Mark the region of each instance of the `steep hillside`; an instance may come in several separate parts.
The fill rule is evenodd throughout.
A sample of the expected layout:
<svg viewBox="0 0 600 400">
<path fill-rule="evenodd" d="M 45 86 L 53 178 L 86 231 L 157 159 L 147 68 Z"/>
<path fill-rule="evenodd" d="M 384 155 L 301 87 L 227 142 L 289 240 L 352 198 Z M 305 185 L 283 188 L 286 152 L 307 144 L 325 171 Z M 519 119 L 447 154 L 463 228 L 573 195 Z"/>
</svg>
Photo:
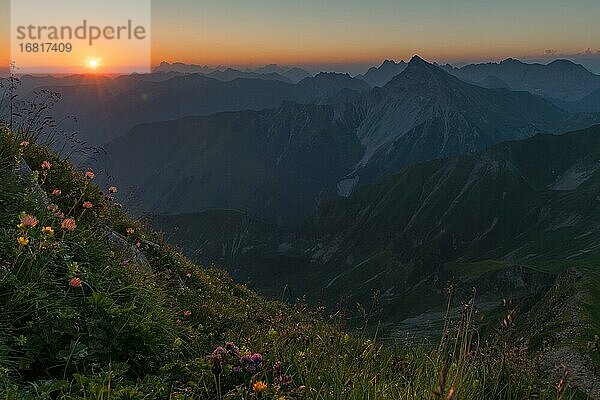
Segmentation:
<svg viewBox="0 0 600 400">
<path fill-rule="evenodd" d="M 279 233 L 262 225 L 257 240 L 250 235 L 242 237 L 237 245 L 238 251 L 228 264 L 234 277 L 269 295 L 279 297 L 306 295 L 332 305 L 361 303 L 366 307 L 376 299 L 382 332 L 394 338 L 425 334 L 442 329 L 445 287 L 450 280 L 463 290 L 476 286 L 483 311 L 494 315 L 502 299 L 511 299 L 521 312 L 543 327 L 544 321 L 557 320 L 556 330 L 548 330 L 548 348 L 533 338 L 530 344 L 548 368 L 550 360 L 566 360 L 566 354 L 577 354 L 581 382 L 596 373 L 585 365 L 591 362 L 585 346 L 594 338 L 597 312 L 596 301 L 600 295 L 597 274 L 600 257 L 600 125 L 563 135 L 538 135 L 529 139 L 498 144 L 483 152 L 424 163 L 405 168 L 380 184 L 363 186 L 346 199 L 339 199 L 322 205 L 312 221 L 296 232 Z M 211 229 L 200 216 L 195 216 L 191 226 L 178 218 L 178 227 L 190 233 L 187 239 L 174 233 L 172 239 L 186 248 L 197 248 L 194 239 L 200 225 L 205 232 Z M 562 292 L 566 275 L 571 273 L 581 277 L 574 296 L 551 301 L 543 295 L 549 290 Z M 577 323 L 559 323 L 562 313 L 555 307 L 567 308 Z M 232 229 L 222 236 L 230 242 L 240 230 Z M 218 249 L 219 236 L 203 239 Z M 195 256 L 210 262 L 211 254 L 207 251 Z M 594 377 L 592 386 L 597 392 L 599 383 Z M 255 222 L 245 222 L 245 226 L 260 226 Z"/>
<path fill-rule="evenodd" d="M 263 299 L 242 286 L 236 285 L 224 273 L 194 265 L 122 212 L 114 200 L 121 195 L 112 187 L 103 196 L 95 185 L 93 171 L 78 171 L 43 148 L 2 130 L 0 142 L 0 302 L 0 392 L 5 398 L 34 399 L 144 398 L 149 399 L 313 399 L 377 399 L 422 399 L 435 390 L 443 397 L 455 394 L 476 400 L 493 398 L 506 399 L 536 396 L 545 399 L 556 398 L 551 383 L 533 379 L 532 370 L 526 360 L 508 353 L 499 359 L 495 354 L 503 349 L 500 344 L 488 347 L 472 346 L 476 328 L 472 305 L 447 328 L 456 334 L 442 339 L 438 347 L 385 348 L 366 337 L 353 338 L 339 328 L 323 322 L 325 315 L 302 306 L 292 307 Z"/>
</svg>

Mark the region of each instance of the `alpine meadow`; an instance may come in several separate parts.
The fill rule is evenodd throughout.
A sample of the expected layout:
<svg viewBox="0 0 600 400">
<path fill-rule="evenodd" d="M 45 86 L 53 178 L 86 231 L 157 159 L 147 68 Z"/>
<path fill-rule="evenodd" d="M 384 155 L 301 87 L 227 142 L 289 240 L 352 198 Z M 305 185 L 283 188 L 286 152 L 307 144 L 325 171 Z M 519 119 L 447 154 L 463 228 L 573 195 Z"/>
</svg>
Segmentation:
<svg viewBox="0 0 600 400">
<path fill-rule="evenodd" d="M 322 1 L 191 2 L 182 0 L 80 1 L 0 0 L 0 154 L 0 400 L 528 400 L 600 400 L 600 24 L 600 3 L 585 0 L 536 2 L 532 1 Z"/>
</svg>

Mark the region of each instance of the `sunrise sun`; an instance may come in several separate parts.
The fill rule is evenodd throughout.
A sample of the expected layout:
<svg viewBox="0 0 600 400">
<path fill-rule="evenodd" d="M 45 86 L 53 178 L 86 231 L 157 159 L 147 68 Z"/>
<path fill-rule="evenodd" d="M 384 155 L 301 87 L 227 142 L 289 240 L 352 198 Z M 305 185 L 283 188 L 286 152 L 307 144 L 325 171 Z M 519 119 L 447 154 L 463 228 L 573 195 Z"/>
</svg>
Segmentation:
<svg viewBox="0 0 600 400">
<path fill-rule="evenodd" d="M 100 63 L 98 59 L 93 58 L 88 60 L 87 63 L 88 68 L 95 70 L 96 69 L 99 67 Z"/>
</svg>

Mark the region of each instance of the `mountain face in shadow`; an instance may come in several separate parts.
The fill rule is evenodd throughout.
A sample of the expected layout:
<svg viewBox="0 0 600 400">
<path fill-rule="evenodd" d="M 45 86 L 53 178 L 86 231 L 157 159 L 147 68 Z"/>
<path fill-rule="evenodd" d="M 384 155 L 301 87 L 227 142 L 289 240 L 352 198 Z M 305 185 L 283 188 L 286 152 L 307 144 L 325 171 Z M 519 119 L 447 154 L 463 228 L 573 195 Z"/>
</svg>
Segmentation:
<svg viewBox="0 0 600 400">
<path fill-rule="evenodd" d="M 447 65 L 442 67 L 448 72 L 468 82 L 479 82 L 489 77 L 494 77 L 505 83 L 513 90 L 525 91 L 551 99 L 562 101 L 578 101 L 600 87 L 600 76 L 592 73 L 580 65 L 567 60 L 556 60 L 546 65 L 537 63 L 529 64 L 513 59 L 508 59 L 498 63 L 472 64 L 457 68 Z"/>
<path fill-rule="evenodd" d="M 391 79 L 403 72 L 407 65 L 404 61 L 396 62 L 392 60 L 386 60 L 378 67 L 371 67 L 365 74 L 356 76 L 356 78 L 361 79 L 368 83 L 371 87 L 379 87 L 383 86 L 388 83 Z"/>
<path fill-rule="evenodd" d="M 448 280 L 459 279 L 468 287 L 475 286 L 482 290 L 482 301 L 498 302 L 504 296 L 528 296 L 552 282 L 552 276 L 572 266 L 596 260 L 600 255 L 600 162 L 600 125 L 585 130 L 562 135 L 537 135 L 526 140 L 501 143 L 481 152 L 440 160 L 435 160 L 407 167 L 380 183 L 359 188 L 351 196 L 322 204 L 313 218 L 299 229 L 287 233 L 237 212 L 221 210 L 183 216 L 162 216 L 155 222 L 185 249 L 204 249 L 192 255 L 201 262 L 218 262 L 228 266 L 235 277 L 270 295 L 279 297 L 284 289 L 335 304 L 343 298 L 350 304 L 368 304 L 374 291 L 380 293 L 383 322 L 393 323 L 431 311 L 442 310 L 445 300 L 442 292 Z M 206 221 L 223 228 L 212 234 Z"/>
<path fill-rule="evenodd" d="M 501 141 L 526 138 L 540 131 L 556 132 L 572 125 L 583 126 L 589 123 L 587 118 L 580 119 L 542 99 L 525 92 L 513 92 L 503 89 L 492 90 L 465 83 L 415 56 L 403 72 L 382 88 L 362 92 L 346 89 L 332 101 L 330 94 L 357 82 L 347 75 L 323 74 L 302 81 L 293 87 L 301 93 L 330 99 L 323 105 L 305 105 L 288 103 L 277 109 L 258 112 L 235 112 L 141 125 L 123 138 L 106 145 L 107 155 L 98 161 L 97 168 L 109 171 L 118 186 L 129 188 L 142 209 L 162 213 L 190 213 L 212 208 L 236 208 L 272 223 L 294 226 L 309 216 L 323 201 L 339 195 L 348 196 L 357 185 L 381 181 L 403 167 L 422 161 L 473 152 Z M 192 97 L 185 94 L 192 84 L 183 81 L 178 96 L 173 102 Z M 245 85 L 250 82 L 262 88 L 260 81 L 233 81 Z M 164 94 L 157 103 L 157 107 L 169 98 Z M 284 88 L 292 88 L 282 83 L 271 82 Z M 152 163 L 143 167 L 145 157 Z"/>
<path fill-rule="evenodd" d="M 600 112 L 600 88 L 581 99 L 577 101 L 573 102 L 564 102 L 560 104 L 564 108 L 573 112 L 579 112 L 596 113 Z"/>
<path fill-rule="evenodd" d="M 471 152 L 501 141 L 526 138 L 537 132 L 561 130 L 570 118 L 569 113 L 540 98 L 524 92 L 514 92 L 502 89 L 491 90 L 466 83 L 418 57 L 414 57 L 403 72 L 383 87 L 362 96 L 357 104 L 365 118 L 357 132 L 365 149 L 359 173 L 369 181 L 386 176 L 406 165 L 420 161 Z"/>
<path fill-rule="evenodd" d="M 115 175 L 115 181 L 123 189 L 131 188 L 143 209 L 164 213 L 189 212 L 216 207 L 243 209 L 255 216 L 285 225 L 298 223 L 324 199 L 334 195 L 337 180 L 360 159 L 361 149 L 355 133 L 356 118 L 350 106 L 336 106 L 302 105 L 289 103 L 276 110 L 221 113 L 205 117 L 191 117 L 178 120 L 138 126 L 129 134 L 106 146 L 106 155 L 100 159 L 98 168 L 105 169 Z"/>
</svg>

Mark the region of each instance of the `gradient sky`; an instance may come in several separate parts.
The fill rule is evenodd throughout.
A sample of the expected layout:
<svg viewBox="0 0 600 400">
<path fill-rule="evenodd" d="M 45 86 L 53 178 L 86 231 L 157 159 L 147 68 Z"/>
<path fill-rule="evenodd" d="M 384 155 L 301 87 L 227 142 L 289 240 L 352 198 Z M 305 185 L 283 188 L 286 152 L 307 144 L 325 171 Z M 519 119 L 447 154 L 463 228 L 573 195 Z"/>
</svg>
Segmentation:
<svg viewBox="0 0 600 400">
<path fill-rule="evenodd" d="M 229 0 L 209 1 L 187 0 L 153 0 L 152 61 L 156 64 L 163 60 L 214 65 L 250 66 L 271 63 L 308 66 L 344 66 L 350 69 L 379 63 L 386 58 L 407 59 L 415 53 L 429 60 L 452 63 L 503 59 L 508 57 L 533 58 L 543 56 L 547 49 L 565 55 L 580 53 L 589 48 L 593 54 L 600 50 L 600 0 L 427 0 L 414 1 L 394 0 L 373 0 L 369 1 L 347 0 Z M 8 0 L 0 0 L 0 39 L 8 36 Z M 0 58 L 8 59 L 8 44 L 0 47 Z M 52 1 L 39 1 L 51 5 Z"/>
</svg>

